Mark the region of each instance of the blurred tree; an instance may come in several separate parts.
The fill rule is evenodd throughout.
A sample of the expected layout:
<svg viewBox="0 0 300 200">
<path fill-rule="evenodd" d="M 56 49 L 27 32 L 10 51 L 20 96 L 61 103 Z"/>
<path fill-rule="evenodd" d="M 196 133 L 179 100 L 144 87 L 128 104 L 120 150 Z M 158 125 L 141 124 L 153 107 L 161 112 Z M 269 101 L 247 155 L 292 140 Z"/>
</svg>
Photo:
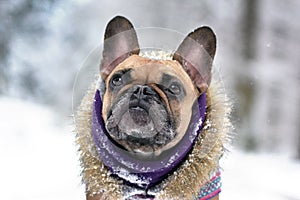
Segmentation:
<svg viewBox="0 0 300 200">
<path fill-rule="evenodd" d="M 300 161 L 300 123 L 298 123 L 298 140 L 296 149 L 297 155 L 297 157 Z M 300 71 L 298 68 L 298 84 L 300 81 Z M 298 95 L 298 105 L 299 105 L 298 107 L 300 108 L 300 98 Z M 300 119 L 300 112 L 298 109 L 298 117 L 299 115 L 298 119 Z"/>
<path fill-rule="evenodd" d="M 299 132 L 298 137 L 297 150 L 297 159 L 300 160 L 300 127 L 298 122 L 298 128 L 299 126 L 298 130 Z"/>
<path fill-rule="evenodd" d="M 256 0 L 248 0 L 244 1 L 244 14 L 242 17 L 242 25 L 241 23 L 242 31 L 242 35 L 244 43 L 243 42 L 242 49 L 243 55 L 246 60 L 251 60 L 255 59 L 257 50 L 256 39 L 257 41 L 257 36 L 258 16 L 258 1 Z"/>
<path fill-rule="evenodd" d="M 46 14 L 50 12 L 53 8 L 54 4 L 60 0 L 45 0 L 41 1 L 25 0 L 16 1 L 10 0 L 0 1 L 0 16 L 1 20 L 0 33 L 1 37 L 0 38 L 0 94 L 7 93 L 9 88 L 11 84 L 11 72 L 9 68 L 10 64 L 9 59 L 12 48 L 13 43 L 16 38 L 33 38 L 40 37 L 46 33 L 47 27 L 46 18 Z M 25 84 L 23 89 L 27 92 L 31 93 L 35 91 L 34 85 L 29 85 L 28 92 Z M 35 80 L 21 80 L 21 82 L 32 82 Z M 31 76 L 22 76 L 22 78 L 30 79 Z"/>
<path fill-rule="evenodd" d="M 253 120 L 251 115 L 253 108 L 253 103 L 255 92 L 255 86 L 253 78 L 251 73 L 252 69 L 251 63 L 256 57 L 257 47 L 256 43 L 257 37 L 258 15 L 258 9 L 259 5 L 257 0 L 244 0 L 243 10 L 240 23 L 241 31 L 241 36 L 242 40 L 239 43 L 241 51 L 241 67 L 243 67 L 238 75 L 236 86 L 236 90 L 239 97 L 239 105 L 238 114 L 241 119 L 241 138 L 243 146 L 248 150 L 255 150 L 258 146 L 253 130 Z"/>
<path fill-rule="evenodd" d="M 6 91 L 7 89 L 8 75 L 7 64 L 7 60 L 9 53 L 9 45 L 10 47 L 8 40 L 9 42 L 11 38 L 11 34 L 10 31 L 7 27 L 10 19 L 5 15 L 6 13 L 6 7 L 4 2 L 0 2 L 0 16 L 1 20 L 0 31 L 1 38 L 0 36 L 0 95 Z"/>
</svg>

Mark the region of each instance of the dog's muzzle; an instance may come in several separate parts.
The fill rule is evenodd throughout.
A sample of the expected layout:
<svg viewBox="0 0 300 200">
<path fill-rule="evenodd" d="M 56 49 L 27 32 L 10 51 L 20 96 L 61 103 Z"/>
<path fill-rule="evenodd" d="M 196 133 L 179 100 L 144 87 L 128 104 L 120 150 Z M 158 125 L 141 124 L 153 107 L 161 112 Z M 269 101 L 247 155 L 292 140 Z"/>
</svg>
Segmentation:
<svg viewBox="0 0 300 200">
<path fill-rule="evenodd" d="M 135 85 L 127 91 L 122 97 L 122 94 L 112 108 L 106 123 L 106 128 L 113 140 L 129 151 L 134 152 L 141 152 L 145 155 L 154 154 L 157 148 L 167 144 L 174 138 L 176 133 L 175 130 L 174 125 L 169 117 L 171 113 L 168 113 L 166 103 L 164 103 L 157 92 L 152 87 L 145 85 Z"/>
</svg>

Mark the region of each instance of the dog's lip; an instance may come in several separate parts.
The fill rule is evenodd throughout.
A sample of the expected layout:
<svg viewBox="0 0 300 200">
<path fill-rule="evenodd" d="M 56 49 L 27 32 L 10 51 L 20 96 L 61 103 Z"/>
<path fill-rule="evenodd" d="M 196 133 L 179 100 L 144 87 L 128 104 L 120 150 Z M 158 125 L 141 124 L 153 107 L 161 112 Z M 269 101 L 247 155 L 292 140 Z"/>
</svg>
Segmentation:
<svg viewBox="0 0 300 200">
<path fill-rule="evenodd" d="M 119 122 L 123 119 L 122 118 L 126 112 L 128 112 L 129 109 L 130 110 L 138 110 L 147 112 L 149 114 L 148 110 L 143 106 L 139 105 L 131 105 L 128 110 L 127 109 L 123 109 L 121 113 L 119 113 L 120 118 L 119 116 L 118 119 L 116 122 L 116 124 L 121 123 Z M 113 115 L 113 109 L 109 110 L 109 112 L 107 116 L 107 120 L 108 119 Z"/>
<path fill-rule="evenodd" d="M 129 103 L 129 109 L 142 109 L 146 111 L 147 112 L 148 112 L 151 105 L 150 104 L 143 101 L 133 100 L 132 99 Z"/>
<path fill-rule="evenodd" d="M 135 110 L 140 111 L 144 111 L 148 113 L 148 110 L 144 108 L 141 106 L 133 106 L 129 107 L 129 110 Z"/>
<path fill-rule="evenodd" d="M 132 109 L 135 110 L 143 110 L 149 114 L 149 109 L 151 105 L 148 105 L 148 103 L 141 101 L 130 101 L 128 107 L 128 109 L 122 109 L 121 112 L 120 111 L 118 115 L 121 116 L 117 118 L 116 124 L 117 124 L 121 121 L 122 117 L 127 111 Z M 111 108 L 108 113 L 107 115 L 107 119 L 109 119 L 113 114 L 113 112 L 114 108 Z"/>
</svg>

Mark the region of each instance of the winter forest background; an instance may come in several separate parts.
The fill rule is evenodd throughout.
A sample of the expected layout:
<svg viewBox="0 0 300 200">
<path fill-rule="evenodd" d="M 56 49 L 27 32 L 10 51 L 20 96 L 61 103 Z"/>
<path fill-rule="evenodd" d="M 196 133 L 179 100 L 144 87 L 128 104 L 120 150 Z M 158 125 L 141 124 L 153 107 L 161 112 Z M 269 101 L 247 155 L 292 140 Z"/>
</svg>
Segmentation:
<svg viewBox="0 0 300 200">
<path fill-rule="evenodd" d="M 300 178 L 300 66 L 300 24 L 299 19 L 300 1 L 294 0 L 239 0 L 163 1 L 155 0 L 149 1 L 129 0 L 125 1 L 93 0 L 43 0 L 39 1 L 29 0 L 2 0 L 0 4 L 0 152 L 1 159 L 0 172 L 4 178 L 0 181 L 0 188 L 4 189 L 4 199 L 84 199 L 84 189 L 80 184 L 79 171 L 72 129 L 72 95 L 75 78 L 84 60 L 92 49 L 102 44 L 104 28 L 109 20 L 117 15 L 123 15 L 130 19 L 136 27 L 160 27 L 172 29 L 185 34 L 204 24 L 213 28 L 217 36 L 218 42 L 215 66 L 220 72 L 228 93 L 234 104 L 233 120 L 236 134 L 233 144 L 233 153 L 228 155 L 228 161 L 224 160 L 224 199 L 244 199 L 239 195 L 248 195 L 249 199 L 300 199 L 299 192 L 293 181 Z"/>
</svg>

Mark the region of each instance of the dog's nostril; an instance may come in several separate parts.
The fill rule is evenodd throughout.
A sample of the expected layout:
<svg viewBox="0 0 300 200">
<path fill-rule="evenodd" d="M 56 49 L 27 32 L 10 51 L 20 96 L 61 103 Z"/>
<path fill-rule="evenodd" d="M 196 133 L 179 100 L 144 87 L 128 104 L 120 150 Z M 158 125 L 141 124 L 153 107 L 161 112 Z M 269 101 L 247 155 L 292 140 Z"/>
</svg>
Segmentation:
<svg viewBox="0 0 300 200">
<path fill-rule="evenodd" d="M 136 88 L 134 88 L 133 94 L 136 98 L 141 99 L 139 98 L 144 98 L 146 96 L 150 95 L 154 95 L 157 93 L 152 88 L 146 85 L 138 85 L 137 87 L 136 85 Z"/>
</svg>

